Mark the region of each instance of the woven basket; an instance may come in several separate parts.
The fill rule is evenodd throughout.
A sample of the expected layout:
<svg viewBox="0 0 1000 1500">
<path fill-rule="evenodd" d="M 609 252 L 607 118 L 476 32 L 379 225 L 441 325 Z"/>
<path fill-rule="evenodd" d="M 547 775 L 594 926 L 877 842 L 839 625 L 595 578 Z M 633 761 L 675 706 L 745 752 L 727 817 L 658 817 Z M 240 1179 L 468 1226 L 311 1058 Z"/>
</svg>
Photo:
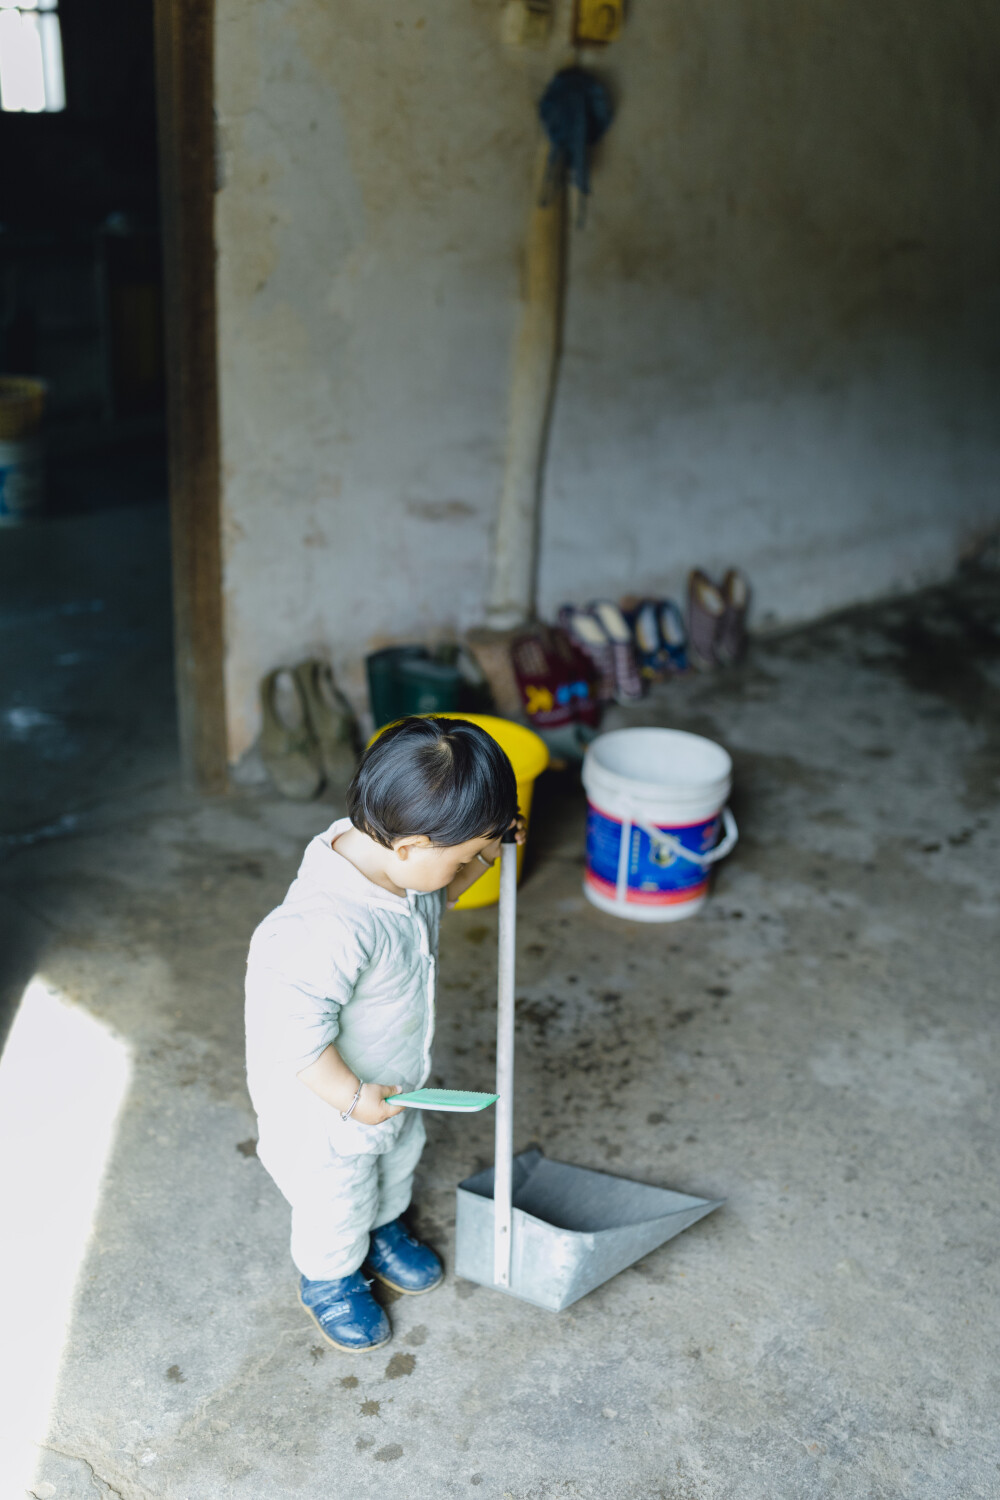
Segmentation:
<svg viewBox="0 0 1000 1500">
<path fill-rule="evenodd" d="M 0 376 L 0 441 L 14 441 L 29 437 L 35 433 L 40 424 L 44 407 L 46 388 L 42 381 L 28 377 Z"/>
</svg>

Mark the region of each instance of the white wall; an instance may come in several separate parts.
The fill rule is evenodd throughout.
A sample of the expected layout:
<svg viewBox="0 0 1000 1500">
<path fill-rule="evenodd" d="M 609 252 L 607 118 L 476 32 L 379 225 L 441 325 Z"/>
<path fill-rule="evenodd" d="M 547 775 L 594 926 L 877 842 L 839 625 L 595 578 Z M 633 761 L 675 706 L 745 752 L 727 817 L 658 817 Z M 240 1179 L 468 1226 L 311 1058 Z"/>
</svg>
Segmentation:
<svg viewBox="0 0 1000 1500">
<path fill-rule="evenodd" d="M 597 161 L 586 227 L 573 234 L 565 345 L 544 496 L 540 605 L 632 590 L 679 591 L 688 566 L 743 564 L 756 584 L 759 619 L 793 620 L 947 573 L 961 545 L 1000 517 L 995 293 L 998 12 L 979 0 L 957 0 L 947 11 L 924 0 L 738 0 L 716 8 L 697 0 L 634 0 L 625 39 L 596 62 L 618 96 L 619 115 Z M 521 245 L 536 137 L 534 102 L 566 51 L 512 52 L 499 43 L 499 6 L 479 0 L 218 0 L 217 70 L 224 181 L 217 203 L 230 751 L 236 759 L 256 736 L 256 680 L 271 666 L 325 646 L 355 697 L 362 693 L 361 656 L 372 645 L 463 628 L 482 619 L 502 461 Z"/>
</svg>

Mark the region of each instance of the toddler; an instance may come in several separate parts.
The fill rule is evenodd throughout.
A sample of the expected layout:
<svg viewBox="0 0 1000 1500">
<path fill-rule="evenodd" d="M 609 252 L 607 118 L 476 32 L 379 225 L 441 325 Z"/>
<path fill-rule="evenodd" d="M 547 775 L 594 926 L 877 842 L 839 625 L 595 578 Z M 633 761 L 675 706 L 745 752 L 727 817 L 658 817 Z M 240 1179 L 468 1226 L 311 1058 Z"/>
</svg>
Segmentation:
<svg viewBox="0 0 1000 1500">
<path fill-rule="evenodd" d="M 401 1218 L 410 1203 L 413 1175 L 426 1138 L 420 1111 L 391 1106 L 392 1095 L 425 1085 L 430 1072 L 438 933 L 441 914 L 494 862 L 503 833 L 513 826 L 523 842 L 513 770 L 503 750 L 484 730 L 462 719 L 410 718 L 393 725 L 366 751 L 348 792 L 348 816 L 311 841 L 285 900 L 255 930 L 249 952 L 246 989 L 247 1075 L 259 1127 L 258 1156 L 292 1207 L 291 1255 L 301 1275 L 300 1300 L 328 1342 L 353 1353 L 380 1347 L 392 1337 L 388 1317 L 372 1296 L 366 1271 L 400 1293 L 423 1294 L 440 1284 L 444 1272 L 436 1253 L 410 1236 Z"/>
</svg>

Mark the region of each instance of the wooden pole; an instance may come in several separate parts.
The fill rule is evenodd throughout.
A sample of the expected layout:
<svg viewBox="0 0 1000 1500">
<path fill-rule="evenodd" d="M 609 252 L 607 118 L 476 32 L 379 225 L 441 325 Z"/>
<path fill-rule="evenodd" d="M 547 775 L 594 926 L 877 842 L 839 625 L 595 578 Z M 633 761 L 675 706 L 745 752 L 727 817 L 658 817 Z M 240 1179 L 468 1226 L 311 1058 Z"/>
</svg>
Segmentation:
<svg viewBox="0 0 1000 1500">
<path fill-rule="evenodd" d="M 523 300 L 515 350 L 504 477 L 498 513 L 492 582 L 487 622 L 495 630 L 511 629 L 532 618 L 535 608 L 539 508 L 549 427 L 557 374 L 564 294 L 566 241 L 566 184 L 561 173 L 543 202 L 549 149 L 546 141 L 539 146 L 534 175 L 534 193 L 526 244 Z"/>
<path fill-rule="evenodd" d="M 228 786 L 223 665 L 223 623 L 220 526 L 220 479 L 216 336 L 214 213 L 215 170 L 214 89 L 214 0 L 155 0 L 158 123 L 164 276 L 168 440 L 174 600 L 175 670 L 181 760 L 186 777 L 204 792 L 221 792 Z"/>
</svg>

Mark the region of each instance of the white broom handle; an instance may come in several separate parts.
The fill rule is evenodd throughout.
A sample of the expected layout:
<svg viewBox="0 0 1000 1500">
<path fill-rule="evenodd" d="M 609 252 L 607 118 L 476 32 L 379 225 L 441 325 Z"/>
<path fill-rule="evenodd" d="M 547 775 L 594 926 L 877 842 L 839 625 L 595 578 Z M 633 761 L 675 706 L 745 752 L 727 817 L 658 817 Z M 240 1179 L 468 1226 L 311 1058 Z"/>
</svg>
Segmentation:
<svg viewBox="0 0 1000 1500">
<path fill-rule="evenodd" d="M 501 845 L 499 920 L 497 1056 L 496 1092 L 499 1096 L 496 1110 L 494 1180 L 494 1283 L 501 1287 L 510 1287 L 512 1226 L 513 1093 L 515 1034 L 515 957 L 518 848 L 510 834 L 511 841 Z"/>
</svg>

